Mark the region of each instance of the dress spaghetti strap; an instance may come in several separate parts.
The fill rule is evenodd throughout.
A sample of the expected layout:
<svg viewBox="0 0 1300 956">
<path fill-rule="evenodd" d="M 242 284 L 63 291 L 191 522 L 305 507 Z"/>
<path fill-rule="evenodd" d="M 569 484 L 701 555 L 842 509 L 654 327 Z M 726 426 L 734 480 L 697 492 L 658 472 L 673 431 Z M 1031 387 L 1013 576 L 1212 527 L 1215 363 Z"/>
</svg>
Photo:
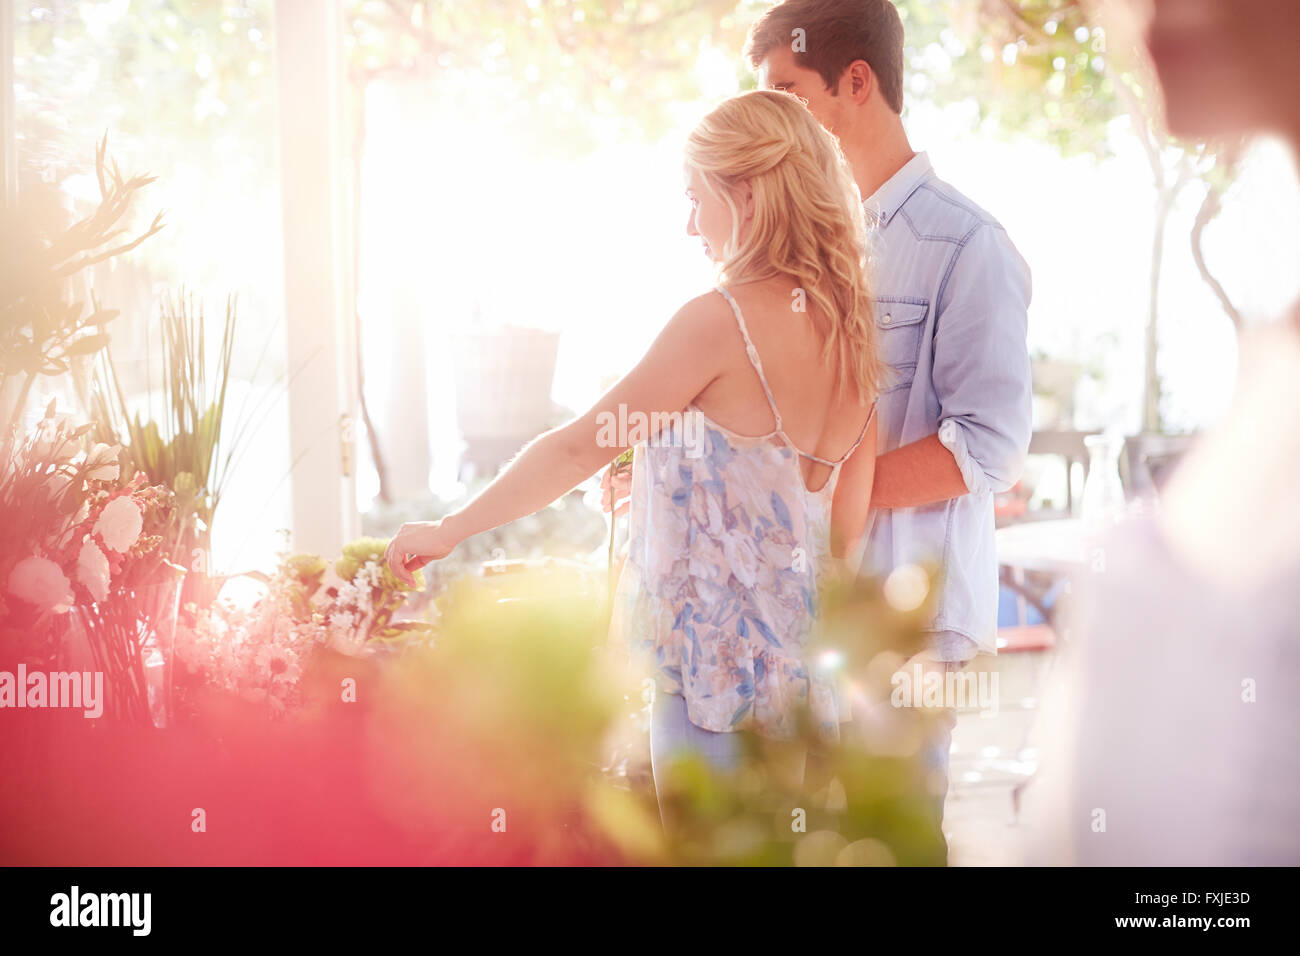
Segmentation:
<svg viewBox="0 0 1300 956">
<path fill-rule="evenodd" d="M 857 439 L 844 455 L 837 460 L 831 461 L 801 452 L 806 457 L 821 464 L 833 467 L 837 467 L 845 462 L 857 449 L 865 437 L 876 414 L 878 403 L 878 397 L 873 402 L 867 419 Z"/>
<path fill-rule="evenodd" d="M 865 437 L 877 410 L 878 398 L 874 400 L 868 417 L 857 439 L 846 453 L 836 460 L 827 460 L 801 450 L 784 431 L 782 419 L 766 376 L 758 352 L 749 335 L 743 315 L 738 304 L 733 297 L 726 289 L 719 285 L 714 288 L 729 303 L 746 346 L 746 353 L 752 366 L 757 374 L 775 421 L 775 426 L 772 434 L 779 435 L 786 444 L 799 455 L 810 460 L 828 467 L 836 468 L 850 457 L 859 446 Z"/>
<path fill-rule="evenodd" d="M 730 305 L 745 343 L 747 356 L 759 379 L 775 422 L 774 432 L 781 435 L 784 440 L 793 447 L 783 430 L 782 420 L 756 348 L 752 342 L 742 313 L 738 304 L 728 291 L 720 285 L 714 289 L 721 294 Z"/>
</svg>

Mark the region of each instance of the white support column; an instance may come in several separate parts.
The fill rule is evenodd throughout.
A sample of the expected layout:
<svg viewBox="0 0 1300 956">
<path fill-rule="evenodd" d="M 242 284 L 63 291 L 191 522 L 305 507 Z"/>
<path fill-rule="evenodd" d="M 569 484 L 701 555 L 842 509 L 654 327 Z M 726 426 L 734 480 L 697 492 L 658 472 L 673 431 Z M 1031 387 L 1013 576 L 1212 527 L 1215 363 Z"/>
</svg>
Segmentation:
<svg viewBox="0 0 1300 956">
<path fill-rule="evenodd" d="M 405 231 L 375 228 L 364 235 L 367 266 L 362 269 L 367 291 L 374 292 L 374 281 L 382 282 L 383 294 L 375 297 L 387 314 L 366 316 L 387 319 L 388 345 L 383 380 L 376 380 L 371 393 L 383 402 L 382 426 L 390 439 L 385 446 L 389 488 L 395 500 L 423 499 L 429 494 L 431 453 L 426 338 L 430 248 L 428 242 L 417 242 Z M 379 225 L 402 220 L 436 222 L 439 217 L 430 202 L 432 189 L 422 183 L 429 178 L 429 164 L 439 147 L 430 134 L 432 108 L 424 79 L 398 72 L 369 84 L 367 105 L 366 210 Z"/>
<path fill-rule="evenodd" d="M 283 225 L 288 372 L 292 377 L 289 387 L 290 461 L 298 460 L 292 472 L 293 548 L 332 557 L 359 532 L 355 482 L 358 399 L 350 220 L 348 144 L 346 134 L 346 66 L 343 38 L 342 0 L 275 0 L 275 49 Z"/>
<path fill-rule="evenodd" d="M 18 159 L 16 149 L 14 75 L 14 32 L 16 28 L 15 14 L 12 0 L 0 0 L 0 188 L 2 192 L 0 198 L 4 205 L 12 205 L 16 200 Z"/>
</svg>

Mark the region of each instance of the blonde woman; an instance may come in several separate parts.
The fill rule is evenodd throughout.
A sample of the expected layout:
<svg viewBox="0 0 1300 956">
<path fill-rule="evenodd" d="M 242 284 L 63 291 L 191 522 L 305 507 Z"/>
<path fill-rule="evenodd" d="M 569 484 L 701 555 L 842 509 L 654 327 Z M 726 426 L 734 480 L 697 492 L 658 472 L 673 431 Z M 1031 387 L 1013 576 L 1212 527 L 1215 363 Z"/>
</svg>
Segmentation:
<svg viewBox="0 0 1300 956">
<path fill-rule="evenodd" d="M 719 285 L 678 310 L 638 365 L 583 415 L 535 440 L 477 497 L 440 521 L 405 524 L 390 545 L 388 560 L 396 575 L 412 583 L 412 569 L 448 554 L 462 540 L 543 508 L 621 453 L 611 421 L 648 420 L 652 433 L 636 449 L 632 490 L 630 551 L 619 586 L 616 625 L 652 665 L 657 688 L 651 727 L 651 757 L 657 785 L 666 759 L 692 751 L 725 770 L 738 758 L 737 730 L 778 738 L 792 736 L 797 710 L 808 705 L 824 735 L 834 738 L 843 715 L 831 682 L 815 673 L 802 656 L 815 616 L 818 579 L 830 560 L 855 555 L 866 524 L 876 454 L 875 409 L 881 374 L 867 273 L 863 212 L 855 183 L 835 141 L 792 94 L 759 90 L 727 100 L 709 114 L 690 135 L 685 156 L 690 235 L 699 237 L 718 270 Z"/>
</svg>

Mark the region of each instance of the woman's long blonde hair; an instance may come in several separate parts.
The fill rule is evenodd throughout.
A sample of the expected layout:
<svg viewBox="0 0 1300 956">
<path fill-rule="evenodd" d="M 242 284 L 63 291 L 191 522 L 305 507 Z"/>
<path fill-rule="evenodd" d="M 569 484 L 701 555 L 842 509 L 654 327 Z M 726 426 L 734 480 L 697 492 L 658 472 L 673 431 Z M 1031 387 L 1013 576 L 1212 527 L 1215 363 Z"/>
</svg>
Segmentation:
<svg viewBox="0 0 1300 956">
<path fill-rule="evenodd" d="M 753 91 L 730 98 L 711 111 L 689 136 L 685 151 L 686 164 L 698 171 L 710 190 L 723 199 L 733 216 L 733 232 L 722 253 L 719 277 L 728 282 L 750 282 L 785 274 L 794 278 L 822 321 L 824 360 L 837 364 L 837 392 L 852 384 L 863 401 L 879 393 L 882 371 L 877 347 L 874 308 L 867 276 L 868 259 L 864 211 L 852 173 L 836 141 L 793 94 L 776 91 Z M 745 183 L 753 190 L 753 216 L 742 236 L 740 208 L 734 193 Z"/>
</svg>

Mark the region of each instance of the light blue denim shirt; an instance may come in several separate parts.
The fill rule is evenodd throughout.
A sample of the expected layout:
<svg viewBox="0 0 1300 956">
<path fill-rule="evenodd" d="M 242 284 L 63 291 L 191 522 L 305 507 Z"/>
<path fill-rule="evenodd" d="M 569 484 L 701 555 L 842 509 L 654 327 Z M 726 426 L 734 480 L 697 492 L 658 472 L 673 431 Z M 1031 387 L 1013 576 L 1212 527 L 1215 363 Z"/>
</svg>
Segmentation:
<svg viewBox="0 0 1300 956">
<path fill-rule="evenodd" d="M 965 495 L 926 507 L 874 510 L 861 567 L 863 574 L 882 575 L 905 563 L 937 562 L 944 573 L 932 627 L 939 658 L 958 659 L 972 655 L 951 649 L 968 639 L 982 651 L 995 652 L 998 584 L 994 536 L 994 494 L 1009 489 L 1019 478 L 1031 435 L 1031 379 L 1026 337 L 1031 284 L 1030 270 L 998 222 L 936 176 L 926 154 L 919 153 L 865 202 L 871 232 L 878 340 L 888 370 L 878 407 L 880 455 L 936 433 L 952 453 L 969 491 Z"/>
</svg>

